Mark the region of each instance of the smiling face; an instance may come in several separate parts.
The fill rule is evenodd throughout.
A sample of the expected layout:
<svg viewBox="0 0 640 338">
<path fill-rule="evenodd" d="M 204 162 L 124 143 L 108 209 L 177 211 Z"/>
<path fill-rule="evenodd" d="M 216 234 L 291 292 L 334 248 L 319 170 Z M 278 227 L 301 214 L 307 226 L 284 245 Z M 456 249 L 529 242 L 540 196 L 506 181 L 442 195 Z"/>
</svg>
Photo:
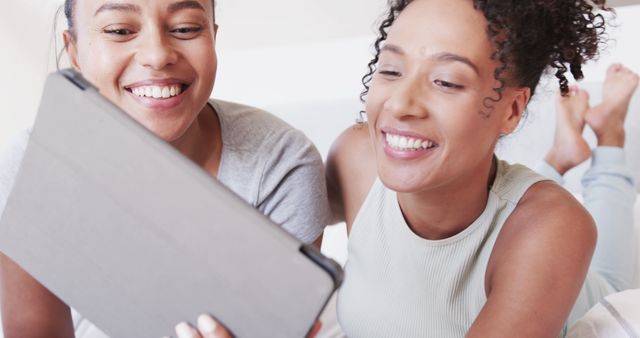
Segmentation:
<svg viewBox="0 0 640 338">
<path fill-rule="evenodd" d="M 490 58 L 494 50 L 486 34 L 487 23 L 481 12 L 475 10 L 470 0 L 415 0 L 402 11 L 391 27 L 371 82 L 366 104 L 370 133 L 375 149 L 379 176 L 386 186 L 398 192 L 418 192 L 456 183 L 462 188 L 472 180 L 486 179 L 495 145 L 500 135 L 511 132 L 517 125 L 528 96 L 528 90 L 509 88 L 504 90 L 502 99 L 487 109 L 483 104 L 487 97 L 495 98 L 498 94 L 492 89 L 500 85 L 494 78 L 494 70 L 498 64 Z"/>
<path fill-rule="evenodd" d="M 65 40 L 72 65 L 97 87 L 103 95 L 157 135 L 168 141 L 174 141 L 182 136 L 205 106 L 211 94 L 215 80 L 217 61 L 215 50 L 215 27 L 211 0 L 76 0 L 74 11 L 74 31 L 65 33 Z"/>
</svg>

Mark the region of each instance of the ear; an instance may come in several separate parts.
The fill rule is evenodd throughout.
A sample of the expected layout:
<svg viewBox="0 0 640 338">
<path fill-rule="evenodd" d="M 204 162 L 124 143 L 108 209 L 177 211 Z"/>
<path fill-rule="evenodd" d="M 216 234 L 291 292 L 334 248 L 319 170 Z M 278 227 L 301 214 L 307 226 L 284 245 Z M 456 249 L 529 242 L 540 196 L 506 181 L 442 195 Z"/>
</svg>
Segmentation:
<svg viewBox="0 0 640 338">
<path fill-rule="evenodd" d="M 514 89 L 514 95 L 511 100 L 512 101 L 509 107 L 508 115 L 506 114 L 500 131 L 502 135 L 510 134 L 516 129 L 519 124 L 524 112 L 526 106 L 530 98 L 531 92 L 530 88 L 526 87 L 521 88 Z"/>
<path fill-rule="evenodd" d="M 76 39 L 74 35 L 69 30 L 65 30 L 63 33 L 64 47 L 70 61 L 71 66 L 77 71 L 80 72 L 80 66 L 78 60 L 78 52 Z"/>
</svg>

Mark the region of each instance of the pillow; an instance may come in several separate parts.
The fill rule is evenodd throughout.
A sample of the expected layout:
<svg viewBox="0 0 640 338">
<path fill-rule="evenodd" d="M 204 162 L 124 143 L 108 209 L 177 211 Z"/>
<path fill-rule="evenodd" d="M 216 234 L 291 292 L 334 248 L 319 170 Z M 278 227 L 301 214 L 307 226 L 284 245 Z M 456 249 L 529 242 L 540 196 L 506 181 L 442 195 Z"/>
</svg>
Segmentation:
<svg viewBox="0 0 640 338">
<path fill-rule="evenodd" d="M 640 289 L 631 289 L 610 295 L 591 309 L 580 319 L 576 323 L 572 325 L 566 337 L 569 338 L 618 338 L 637 337 L 640 330 Z"/>
</svg>

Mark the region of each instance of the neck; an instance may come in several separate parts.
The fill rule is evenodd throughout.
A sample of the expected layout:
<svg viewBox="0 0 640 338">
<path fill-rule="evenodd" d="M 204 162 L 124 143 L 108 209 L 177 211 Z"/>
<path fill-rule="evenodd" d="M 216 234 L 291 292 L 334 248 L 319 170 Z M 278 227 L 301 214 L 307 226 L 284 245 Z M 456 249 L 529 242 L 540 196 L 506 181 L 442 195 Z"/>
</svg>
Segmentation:
<svg viewBox="0 0 640 338">
<path fill-rule="evenodd" d="M 222 149 L 221 128 L 217 114 L 213 108 L 207 104 L 182 136 L 171 143 L 174 147 L 187 157 L 200 166 L 212 175 L 217 176 Z"/>
<path fill-rule="evenodd" d="M 495 178 L 498 163 L 491 157 L 479 165 L 476 171 L 472 170 L 470 175 L 459 179 L 444 186 L 432 190 L 415 193 L 398 193 L 398 200 L 404 216 L 411 230 L 419 236 L 426 239 L 437 240 L 448 238 L 461 232 L 470 226 L 482 213 L 486 207 L 489 194 L 489 189 Z"/>
</svg>

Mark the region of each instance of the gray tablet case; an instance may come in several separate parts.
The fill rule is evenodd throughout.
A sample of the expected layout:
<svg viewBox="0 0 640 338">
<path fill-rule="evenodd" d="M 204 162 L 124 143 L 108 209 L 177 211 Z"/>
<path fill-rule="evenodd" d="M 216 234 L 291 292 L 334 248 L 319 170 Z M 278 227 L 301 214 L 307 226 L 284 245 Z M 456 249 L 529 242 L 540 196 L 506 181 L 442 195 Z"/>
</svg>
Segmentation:
<svg viewBox="0 0 640 338">
<path fill-rule="evenodd" d="M 0 249 L 50 290 L 112 337 L 160 337 L 171 335 L 176 324 L 184 320 L 194 321 L 200 313 L 210 313 L 228 327 L 236 337 L 303 337 L 307 334 L 341 280 L 342 272 L 339 266 L 312 247 L 306 246 L 266 218 L 169 145 L 152 134 L 107 100 L 75 72 L 66 69 L 48 77 L 38 114 L 20 171 L 0 222 Z"/>
</svg>

